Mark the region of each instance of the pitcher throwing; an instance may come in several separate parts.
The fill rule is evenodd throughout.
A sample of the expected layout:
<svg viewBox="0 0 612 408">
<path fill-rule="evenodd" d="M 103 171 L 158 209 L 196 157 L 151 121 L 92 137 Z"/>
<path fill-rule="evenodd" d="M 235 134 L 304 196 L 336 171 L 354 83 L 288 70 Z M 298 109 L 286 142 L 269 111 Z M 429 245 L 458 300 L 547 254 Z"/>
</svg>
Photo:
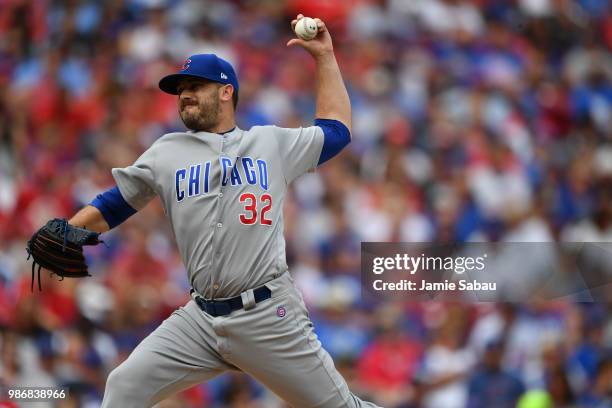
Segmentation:
<svg viewBox="0 0 612 408">
<path fill-rule="evenodd" d="M 315 18 L 319 32 L 309 42 L 295 37 L 286 45 L 302 47 L 312 55 L 316 64 L 316 118 L 312 127 L 290 129 L 273 126 L 258 126 L 244 131 L 234 124 L 239 87 L 235 71 L 228 62 L 211 54 L 194 55 L 187 59 L 179 73 L 164 77 L 159 83 L 161 90 L 178 96 L 179 113 L 188 130 L 163 135 L 130 166 L 111 170 L 117 185 L 98 197 L 66 223 L 58 219 L 47 226 L 48 234 L 36 233 L 29 245 L 30 251 L 43 267 L 62 274 L 58 258 L 51 254 L 46 262 L 38 251 L 50 248 L 48 235 L 58 236 L 56 244 L 65 255 L 78 254 L 88 231 L 103 232 L 115 227 L 142 208 L 156 195 L 160 197 L 172 227 L 180 253 L 188 271 L 192 300 L 176 311 L 136 347 L 127 360 L 109 374 L 102 407 L 149 407 L 172 394 L 214 377 L 228 370 L 240 370 L 254 377 L 293 407 L 376 407 L 352 394 L 315 334 L 301 295 L 294 285 L 286 264 L 282 206 L 289 184 L 297 177 L 337 155 L 350 141 L 351 115 L 350 103 L 333 50 L 331 37 L 323 22 Z M 298 15 L 292 27 L 304 16 Z"/>
</svg>

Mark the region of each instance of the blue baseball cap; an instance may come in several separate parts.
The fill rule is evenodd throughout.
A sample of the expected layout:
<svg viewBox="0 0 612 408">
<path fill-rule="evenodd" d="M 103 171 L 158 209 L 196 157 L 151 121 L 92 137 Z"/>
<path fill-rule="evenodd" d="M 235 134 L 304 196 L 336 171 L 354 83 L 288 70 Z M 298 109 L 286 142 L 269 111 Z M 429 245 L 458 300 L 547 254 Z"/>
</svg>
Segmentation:
<svg viewBox="0 0 612 408">
<path fill-rule="evenodd" d="M 229 62 L 212 54 L 197 54 L 191 56 L 185 60 L 179 73 L 169 75 L 162 78 L 159 82 L 159 86 L 161 90 L 169 94 L 178 95 L 177 89 L 179 81 L 184 78 L 192 77 L 206 79 L 215 82 L 232 85 L 237 92 L 239 88 L 237 77 L 233 68 Z"/>
</svg>

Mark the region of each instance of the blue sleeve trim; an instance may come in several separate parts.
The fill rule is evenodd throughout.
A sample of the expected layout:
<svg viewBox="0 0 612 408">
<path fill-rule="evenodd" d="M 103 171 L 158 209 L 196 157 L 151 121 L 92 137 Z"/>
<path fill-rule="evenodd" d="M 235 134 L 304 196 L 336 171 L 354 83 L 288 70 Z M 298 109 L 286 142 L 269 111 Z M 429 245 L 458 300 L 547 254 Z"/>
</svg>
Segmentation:
<svg viewBox="0 0 612 408">
<path fill-rule="evenodd" d="M 324 142 L 318 164 L 320 165 L 335 156 L 347 145 L 348 145 L 351 139 L 349 130 L 343 123 L 337 120 L 329 119 L 315 119 L 314 124 L 315 126 L 319 126 L 324 132 Z"/>
<path fill-rule="evenodd" d="M 116 186 L 99 195 L 89 204 L 100 210 L 105 220 L 111 229 L 122 223 L 131 216 L 136 213 L 136 210 L 127 203 L 121 194 L 117 186 Z"/>
</svg>

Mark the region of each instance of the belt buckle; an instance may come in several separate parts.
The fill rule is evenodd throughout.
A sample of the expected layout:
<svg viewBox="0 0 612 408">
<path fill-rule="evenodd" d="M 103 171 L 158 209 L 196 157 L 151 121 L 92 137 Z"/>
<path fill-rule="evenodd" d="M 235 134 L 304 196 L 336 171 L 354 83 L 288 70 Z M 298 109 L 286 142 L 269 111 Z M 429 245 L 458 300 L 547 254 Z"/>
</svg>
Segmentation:
<svg viewBox="0 0 612 408">
<path fill-rule="evenodd" d="M 196 302 L 202 311 L 214 317 L 218 315 L 217 312 L 217 306 L 215 301 L 213 300 L 208 300 L 200 296 L 196 296 L 195 299 Z"/>
<path fill-rule="evenodd" d="M 225 302 L 216 302 L 214 308 L 215 306 L 215 312 L 216 312 L 218 316 L 222 316 L 229 315 L 232 311 L 229 303 Z"/>
<path fill-rule="evenodd" d="M 210 300 L 201 300 L 204 305 L 204 311 L 213 316 L 222 316 L 229 315 L 232 311 L 229 303 Z"/>
</svg>

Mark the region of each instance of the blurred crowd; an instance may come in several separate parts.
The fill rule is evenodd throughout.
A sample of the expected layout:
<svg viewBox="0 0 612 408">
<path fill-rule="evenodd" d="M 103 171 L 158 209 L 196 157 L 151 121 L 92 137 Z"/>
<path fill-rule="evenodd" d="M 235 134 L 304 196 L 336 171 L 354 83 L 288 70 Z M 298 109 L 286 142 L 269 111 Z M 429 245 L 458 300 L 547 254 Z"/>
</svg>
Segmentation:
<svg viewBox="0 0 612 408">
<path fill-rule="evenodd" d="M 609 0 L 229 0 L 0 0 L 0 385 L 69 385 L 72 397 L 60 407 L 99 407 L 107 373 L 124 359 L 139 342 L 188 297 L 186 274 L 158 199 L 118 228 L 104 235 L 107 245 L 86 250 L 93 277 L 78 282 L 43 276 L 43 292 L 30 294 L 30 267 L 25 258 L 25 241 L 50 217 L 68 217 L 114 183 L 109 169 L 129 165 L 159 136 L 182 127 L 174 97 L 158 91 L 157 82 L 164 74 L 175 72 L 189 54 L 214 52 L 234 63 L 240 82 L 239 127 L 267 124 L 289 127 L 308 126 L 314 118 L 313 60 L 303 51 L 284 46 L 291 35 L 289 22 L 299 12 L 324 19 L 333 35 L 335 49 L 353 104 L 353 141 L 339 157 L 295 181 L 285 209 L 288 262 L 312 313 L 317 333 L 354 391 L 386 407 L 479 408 L 612 407 L 612 307 L 605 303 L 556 302 L 513 304 L 471 304 L 391 302 L 372 306 L 360 302 L 360 241 L 471 242 L 611 241 L 612 237 L 612 10 Z M 256 382 L 236 372 L 185 391 L 159 405 L 163 407 L 270 407 L 283 406 Z"/>
</svg>

